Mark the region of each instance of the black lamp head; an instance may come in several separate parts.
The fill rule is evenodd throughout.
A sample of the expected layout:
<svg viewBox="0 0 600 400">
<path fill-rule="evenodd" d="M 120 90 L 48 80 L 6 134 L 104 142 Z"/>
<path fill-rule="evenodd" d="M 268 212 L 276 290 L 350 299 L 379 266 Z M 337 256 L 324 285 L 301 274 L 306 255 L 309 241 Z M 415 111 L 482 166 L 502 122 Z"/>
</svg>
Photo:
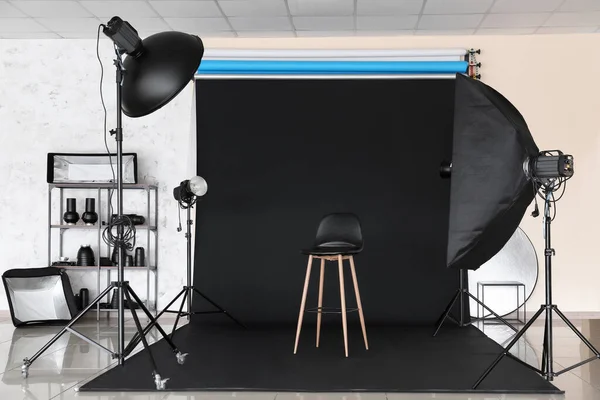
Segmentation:
<svg viewBox="0 0 600 400">
<path fill-rule="evenodd" d="M 125 115 L 135 118 L 147 115 L 159 109 L 168 103 L 182 91 L 194 76 L 200 64 L 204 50 L 203 43 L 199 37 L 181 32 L 170 31 L 158 33 L 141 40 L 132 26 L 118 17 L 113 17 L 109 22 L 104 30 L 105 34 L 114 41 L 120 52 L 128 55 L 123 62 L 123 67 L 125 71 L 122 84 L 123 97 L 122 102 L 122 109 Z"/>
<path fill-rule="evenodd" d="M 205 179 L 199 176 L 195 176 L 190 179 L 181 182 L 180 185 L 174 188 L 173 191 L 174 198 L 179 202 L 186 203 L 191 203 L 196 197 L 200 197 L 204 196 L 207 192 L 208 187 Z"/>
<path fill-rule="evenodd" d="M 119 16 L 114 16 L 103 29 L 103 33 L 110 38 L 115 44 L 119 52 L 135 57 L 139 56 L 143 50 L 142 40 L 139 36 L 137 32 L 127 21 L 123 21 Z"/>
<path fill-rule="evenodd" d="M 559 150 L 546 150 L 540 152 L 537 156 L 529 158 L 524 164 L 525 173 L 533 180 L 544 182 L 546 180 L 565 178 L 570 178 L 574 173 L 574 159 L 572 155 L 565 154 Z"/>
</svg>

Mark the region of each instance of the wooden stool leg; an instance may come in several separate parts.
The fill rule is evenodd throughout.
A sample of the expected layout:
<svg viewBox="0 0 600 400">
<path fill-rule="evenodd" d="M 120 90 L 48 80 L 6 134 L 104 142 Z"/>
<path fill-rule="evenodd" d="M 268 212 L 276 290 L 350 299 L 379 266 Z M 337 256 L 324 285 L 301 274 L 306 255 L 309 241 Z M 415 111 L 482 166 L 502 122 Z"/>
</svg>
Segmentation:
<svg viewBox="0 0 600 400">
<path fill-rule="evenodd" d="M 348 348 L 347 325 L 346 305 L 345 296 L 344 279 L 343 266 L 343 262 L 342 255 L 338 255 L 339 275 L 340 286 L 341 304 L 341 310 L 342 318 L 343 332 L 345 352 L 345 356 L 348 357 Z"/>
<path fill-rule="evenodd" d="M 367 350 L 369 349 L 367 336 L 365 323 L 362 306 L 357 279 L 353 257 L 354 256 L 350 256 L 350 262 L 351 270 L 354 286 L 360 320 L 365 346 Z"/>
<path fill-rule="evenodd" d="M 325 259 L 321 258 L 320 273 L 319 289 L 318 302 L 317 325 L 316 340 L 316 347 L 319 347 L 320 335 L 321 322 L 322 316 L 322 309 L 321 311 L 322 305 L 323 295 L 324 275 Z"/>
<path fill-rule="evenodd" d="M 300 331 L 301 333 L 301 327 L 303 319 L 308 288 L 313 258 L 310 254 L 307 267 L 306 275 L 303 292 L 300 309 L 296 336 L 294 350 L 294 354 L 296 354 L 299 341 Z"/>
</svg>

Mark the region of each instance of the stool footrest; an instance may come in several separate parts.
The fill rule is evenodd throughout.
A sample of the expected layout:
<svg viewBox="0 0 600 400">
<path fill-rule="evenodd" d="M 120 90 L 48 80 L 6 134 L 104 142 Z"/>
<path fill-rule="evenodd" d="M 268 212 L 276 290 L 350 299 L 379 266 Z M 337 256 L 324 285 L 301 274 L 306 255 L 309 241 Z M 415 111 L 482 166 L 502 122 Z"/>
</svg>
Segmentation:
<svg viewBox="0 0 600 400">
<path fill-rule="evenodd" d="M 343 313 L 341 308 L 327 307 L 313 307 L 315 308 L 310 308 L 305 310 L 305 312 L 317 313 L 326 314 L 339 314 Z M 360 309 L 358 308 L 346 308 L 346 312 L 356 312 Z"/>
</svg>

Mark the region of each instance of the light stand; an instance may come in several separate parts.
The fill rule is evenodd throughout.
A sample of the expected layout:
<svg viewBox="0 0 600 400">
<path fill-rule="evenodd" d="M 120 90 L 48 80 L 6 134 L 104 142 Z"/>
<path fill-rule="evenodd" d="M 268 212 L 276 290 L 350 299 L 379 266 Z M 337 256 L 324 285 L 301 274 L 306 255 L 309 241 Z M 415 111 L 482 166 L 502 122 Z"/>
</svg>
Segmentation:
<svg viewBox="0 0 600 400">
<path fill-rule="evenodd" d="M 179 207 L 187 210 L 187 228 L 185 236 L 187 243 L 187 284 L 182 289 L 156 317 L 156 321 L 165 313 L 173 313 L 177 314 L 171 333 L 171 339 L 176 330 L 180 317 L 185 317 L 189 320 L 191 315 L 210 314 L 224 314 L 242 328 L 246 328 L 246 326 L 194 286 L 192 284 L 192 240 L 191 227 L 193 223 L 191 216 L 191 210 L 198 199 L 195 195 L 183 199 L 179 198 Z M 213 311 L 192 311 L 192 298 L 194 293 L 201 297 L 217 309 Z M 168 309 L 183 295 L 178 311 Z M 139 342 L 140 338 L 137 332 L 130 344 L 135 342 L 134 347 Z M 150 330 L 156 322 L 150 323 L 144 330 L 145 333 Z M 182 310 L 186 305 L 186 311 Z M 175 191 L 177 194 L 178 187 Z M 178 228 L 179 232 L 182 229 Z"/>
<path fill-rule="evenodd" d="M 552 303 L 552 291 L 551 268 L 552 258 L 555 254 L 555 250 L 551 247 L 551 227 L 552 217 L 550 213 L 551 202 L 554 202 L 554 192 L 556 189 L 555 181 L 550 184 L 544 185 L 543 191 L 545 200 L 544 215 L 545 259 L 545 292 L 546 290 L 545 302 L 535 314 L 516 335 L 508 345 L 471 388 L 476 389 L 489 374 L 505 356 L 507 356 L 542 375 L 546 380 L 551 381 L 555 377 L 594 360 L 600 358 L 600 353 L 569 320 L 559 309 L 558 306 Z M 553 323 L 552 316 L 553 310 L 564 322 L 594 354 L 594 356 L 559 371 L 555 372 L 553 368 L 553 344 L 552 337 Z M 545 321 L 543 351 L 541 370 L 526 363 L 508 352 L 527 331 L 537 319 L 545 310 Z"/>
<path fill-rule="evenodd" d="M 474 321 L 478 320 L 477 318 L 473 318 L 465 315 L 465 310 L 466 302 L 471 298 L 481 306 L 492 314 L 503 323 L 516 332 L 519 331 L 505 319 L 496 313 L 476 297 L 468 291 L 468 289 L 465 285 L 466 278 L 464 269 L 459 269 L 459 288 L 454 296 L 447 306 L 445 310 L 436 323 L 436 329 L 433 335 L 435 338 L 445 321 L 448 319 L 456 324 L 460 327 L 463 327 L 469 325 Z M 458 299 L 460 302 L 460 316 L 458 320 L 451 315 L 451 311 Z"/>
<path fill-rule="evenodd" d="M 124 224 L 133 224 L 129 218 L 123 215 L 123 182 L 122 177 L 123 171 L 122 148 L 123 135 L 122 120 L 122 83 L 125 72 L 120 54 L 117 50 L 117 58 L 114 63 L 116 67 L 117 104 L 117 128 L 110 133 L 115 135 L 117 147 L 117 218 L 110 221 L 108 229 L 112 229 L 114 222 L 117 228 L 117 238 L 114 244 L 118 249 L 118 280 L 112 283 L 105 289 L 76 316 L 56 335 L 34 355 L 30 358 L 25 358 L 21 369 L 24 379 L 28 376 L 30 366 L 53 344 L 66 332 L 74 334 L 90 344 L 110 354 L 113 359 L 117 359 L 119 366 L 124 365 L 126 357 L 129 356 L 139 341 L 132 340 L 126 348 L 124 344 L 125 313 L 124 304 L 124 298 L 128 301 L 139 339 L 148 352 L 153 370 L 152 374 L 157 390 L 164 390 L 169 378 L 163 379 L 159 373 L 156 363 L 145 336 L 151 329 L 143 329 L 133 305 L 135 300 L 150 322 L 149 325 L 156 328 L 171 348 L 179 364 L 183 364 L 187 355 L 180 352 L 171 339 L 162 328 L 124 278 L 123 252 L 127 243 L 124 239 Z M 117 351 L 112 351 L 72 328 L 75 323 L 82 318 L 85 313 L 98 303 L 115 288 L 117 289 L 118 303 L 118 342 Z"/>
</svg>

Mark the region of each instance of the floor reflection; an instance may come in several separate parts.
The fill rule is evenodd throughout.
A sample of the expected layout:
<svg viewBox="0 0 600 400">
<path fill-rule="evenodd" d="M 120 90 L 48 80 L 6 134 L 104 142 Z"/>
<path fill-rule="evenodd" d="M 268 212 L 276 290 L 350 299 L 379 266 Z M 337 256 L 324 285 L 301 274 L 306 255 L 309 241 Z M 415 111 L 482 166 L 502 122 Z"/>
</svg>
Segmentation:
<svg viewBox="0 0 600 400">
<path fill-rule="evenodd" d="M 549 395 L 454 394 L 400 393 L 252 393 L 239 392 L 217 393 L 196 392 L 176 393 L 100 393 L 76 392 L 75 388 L 115 365 L 109 354 L 86 342 L 77 336 L 67 333 L 60 338 L 31 366 L 29 378 L 23 379 L 20 370 L 23 358 L 32 356 L 61 329 L 56 327 L 14 329 L 9 321 L 0 321 L 0 364 L 5 366 L 0 378 L 0 400 L 25 399 L 31 400 L 54 399 L 70 400 L 74 399 L 105 400 L 112 399 L 151 400 L 179 400 L 220 399 L 229 398 L 239 400 L 288 400 L 365 400 L 438 399 L 451 400 L 458 399 L 491 400 L 505 399 L 510 400 L 523 399 L 600 400 L 600 361 L 594 361 L 557 377 L 553 383 L 566 392 L 565 396 Z M 555 370 L 559 370 L 589 357 L 593 354 L 562 321 L 556 321 L 554 330 Z M 543 321 L 533 325 L 527 333 L 511 350 L 514 355 L 532 365 L 540 367 L 544 329 Z M 80 332 L 112 350 L 117 349 L 117 337 L 116 320 L 86 321 L 76 327 Z M 514 336 L 514 331 L 502 325 L 483 325 L 480 321 L 476 326 L 499 344 L 506 346 Z M 573 320 L 575 325 L 596 346 L 600 347 L 600 319 Z M 136 331 L 130 320 L 126 329 L 126 340 L 130 339 Z M 156 341 L 159 336 L 154 330 L 149 336 L 150 343 Z M 164 328 L 170 331 L 170 324 L 165 324 Z"/>
</svg>

